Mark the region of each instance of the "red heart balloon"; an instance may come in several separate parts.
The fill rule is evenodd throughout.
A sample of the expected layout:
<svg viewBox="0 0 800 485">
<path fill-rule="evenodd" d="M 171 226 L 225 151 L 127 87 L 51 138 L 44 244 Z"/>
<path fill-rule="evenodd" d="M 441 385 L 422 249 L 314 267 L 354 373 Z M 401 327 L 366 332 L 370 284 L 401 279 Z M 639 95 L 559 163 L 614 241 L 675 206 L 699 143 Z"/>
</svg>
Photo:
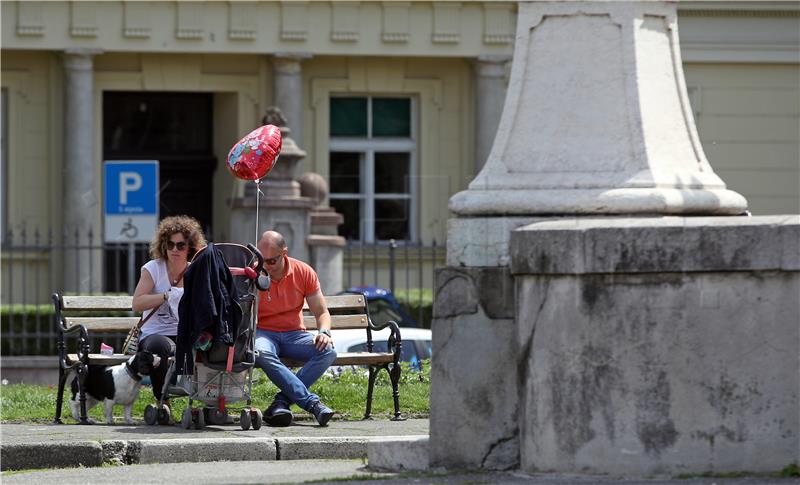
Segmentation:
<svg viewBox="0 0 800 485">
<path fill-rule="evenodd" d="M 282 139 L 279 127 L 272 125 L 264 125 L 254 130 L 237 142 L 228 153 L 227 164 L 229 169 L 236 177 L 246 180 L 254 180 L 262 178 L 272 169 L 280 152 L 282 144 Z"/>
</svg>

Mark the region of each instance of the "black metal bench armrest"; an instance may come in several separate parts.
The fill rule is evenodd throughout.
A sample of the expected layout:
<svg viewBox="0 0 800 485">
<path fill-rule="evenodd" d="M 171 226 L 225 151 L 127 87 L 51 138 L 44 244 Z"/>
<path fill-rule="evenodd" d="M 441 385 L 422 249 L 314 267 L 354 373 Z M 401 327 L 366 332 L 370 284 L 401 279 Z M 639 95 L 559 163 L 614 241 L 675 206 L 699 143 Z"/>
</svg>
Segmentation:
<svg viewBox="0 0 800 485">
<path fill-rule="evenodd" d="M 62 368 L 73 368 L 76 364 L 69 366 L 66 363 L 66 357 L 68 353 L 66 349 L 66 343 L 64 337 L 71 334 L 78 333 L 78 346 L 76 353 L 80 362 L 88 365 L 89 353 L 89 336 L 87 328 L 82 324 L 74 325 L 70 327 L 66 326 L 62 313 L 61 302 L 61 298 L 58 293 L 54 293 L 52 297 L 55 309 L 55 321 L 58 334 L 59 363 Z"/>
<path fill-rule="evenodd" d="M 368 351 L 372 352 L 373 347 L 372 336 L 371 332 L 382 330 L 388 327 L 390 328 L 390 334 L 387 340 L 387 349 L 391 349 L 391 351 L 394 355 L 394 360 L 395 364 L 399 362 L 402 347 L 400 329 L 398 324 L 394 320 L 390 320 L 377 326 L 370 321 L 367 328 L 367 339 Z"/>
</svg>

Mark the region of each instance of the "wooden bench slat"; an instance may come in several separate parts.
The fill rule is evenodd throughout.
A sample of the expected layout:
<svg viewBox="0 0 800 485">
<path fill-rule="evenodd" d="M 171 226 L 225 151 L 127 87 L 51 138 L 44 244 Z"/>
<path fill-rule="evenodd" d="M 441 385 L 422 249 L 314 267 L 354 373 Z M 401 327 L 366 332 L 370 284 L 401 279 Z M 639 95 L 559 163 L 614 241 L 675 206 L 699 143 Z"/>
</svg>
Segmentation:
<svg viewBox="0 0 800 485">
<path fill-rule="evenodd" d="M 391 353 L 379 353 L 357 352 L 342 352 L 337 354 L 337 357 L 335 361 L 332 365 L 362 365 L 379 364 L 393 362 L 395 356 Z M 288 367 L 301 367 L 303 362 L 287 359 L 281 359 Z"/>
<path fill-rule="evenodd" d="M 394 361 L 394 355 L 391 353 L 378 353 L 356 352 L 344 352 L 338 354 L 334 365 L 361 365 L 378 364 L 390 362 Z"/>
<path fill-rule="evenodd" d="M 68 328 L 75 325 L 82 324 L 86 327 L 88 331 L 125 332 L 127 333 L 133 325 L 139 321 L 139 317 L 65 317 L 64 321 Z"/>
<path fill-rule="evenodd" d="M 366 314 L 358 314 L 354 315 L 331 315 L 331 329 L 356 329 L 361 328 L 366 329 L 368 322 Z M 314 316 L 304 316 L 304 324 L 308 330 L 317 329 L 317 324 Z"/>
<path fill-rule="evenodd" d="M 105 355 L 107 354 L 89 354 L 89 364 L 108 365 L 116 365 L 125 362 L 130 359 L 131 355 L 119 354 Z M 67 362 L 72 363 L 77 362 L 78 358 L 77 354 L 67 354 Z"/>
<path fill-rule="evenodd" d="M 132 296 L 123 295 L 117 296 L 102 296 L 104 295 L 90 296 L 85 295 L 81 296 L 61 296 L 62 310 L 77 311 L 85 310 L 112 311 L 132 311 Z"/>
<path fill-rule="evenodd" d="M 365 300 L 364 295 L 348 294 L 346 295 L 335 295 L 325 296 L 326 303 L 329 312 L 354 310 L 355 311 L 362 311 L 365 307 Z M 307 302 L 304 302 L 303 311 L 310 311 Z"/>
</svg>

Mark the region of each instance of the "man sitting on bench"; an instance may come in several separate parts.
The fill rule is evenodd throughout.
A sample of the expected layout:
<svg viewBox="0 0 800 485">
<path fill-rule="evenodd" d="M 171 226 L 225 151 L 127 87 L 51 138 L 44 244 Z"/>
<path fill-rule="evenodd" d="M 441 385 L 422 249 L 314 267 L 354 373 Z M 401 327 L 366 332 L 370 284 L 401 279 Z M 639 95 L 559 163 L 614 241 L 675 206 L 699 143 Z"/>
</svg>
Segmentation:
<svg viewBox="0 0 800 485">
<path fill-rule="evenodd" d="M 256 333 L 255 348 L 258 353 L 256 364 L 280 390 L 264 413 L 264 421 L 271 426 L 289 426 L 294 418 L 289 408 L 292 403 L 314 415 L 320 426 L 325 426 L 335 413 L 308 390 L 337 358 L 330 332 L 331 320 L 316 272 L 309 265 L 288 256 L 285 239 L 279 232 L 265 231 L 258 242 L 258 248 L 264 257 L 264 267 L 270 276 L 271 282 L 269 289 L 259 294 L 258 325 Z M 306 331 L 303 321 L 302 310 L 305 299 L 317 322 L 318 333 L 314 335 Z M 306 362 L 296 374 L 280 361 L 281 357 Z"/>
</svg>

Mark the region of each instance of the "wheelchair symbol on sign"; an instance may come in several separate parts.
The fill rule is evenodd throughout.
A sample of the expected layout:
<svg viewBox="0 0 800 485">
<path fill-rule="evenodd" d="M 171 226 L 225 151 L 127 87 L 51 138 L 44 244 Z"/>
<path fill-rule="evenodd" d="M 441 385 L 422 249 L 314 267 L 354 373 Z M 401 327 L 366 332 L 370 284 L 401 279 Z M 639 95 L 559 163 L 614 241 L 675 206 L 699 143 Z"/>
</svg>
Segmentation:
<svg viewBox="0 0 800 485">
<path fill-rule="evenodd" d="M 138 234 L 138 229 L 133 223 L 132 218 L 128 218 L 128 219 L 124 224 L 120 232 L 120 235 L 123 235 L 128 238 L 131 239 L 135 238 Z"/>
</svg>

